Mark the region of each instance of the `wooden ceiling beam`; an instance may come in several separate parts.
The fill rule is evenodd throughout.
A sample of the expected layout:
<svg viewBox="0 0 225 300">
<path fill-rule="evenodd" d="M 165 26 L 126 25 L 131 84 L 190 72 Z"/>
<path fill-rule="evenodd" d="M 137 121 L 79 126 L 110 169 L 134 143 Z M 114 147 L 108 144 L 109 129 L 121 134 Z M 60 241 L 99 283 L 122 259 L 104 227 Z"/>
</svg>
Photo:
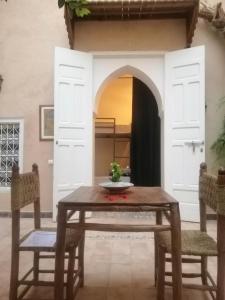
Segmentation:
<svg viewBox="0 0 225 300">
<path fill-rule="evenodd" d="M 198 20 L 199 4 L 196 4 L 196 5 L 192 13 L 186 20 L 186 35 L 187 47 L 191 47 L 192 40 L 194 35 L 194 30 L 195 32 L 197 22 Z"/>
<path fill-rule="evenodd" d="M 106 10 L 110 12 L 111 9 L 119 8 L 124 7 L 134 8 L 139 9 L 141 6 L 148 9 L 162 9 L 164 10 L 172 8 L 189 8 L 193 7 L 193 2 L 191 3 L 187 3 L 181 4 L 181 3 L 177 5 L 173 4 L 169 5 L 167 2 L 167 5 L 163 5 L 163 3 L 159 3 L 158 5 L 154 5 L 151 3 L 146 2 L 142 2 L 142 5 L 139 4 L 141 3 L 137 1 L 136 3 L 118 3 L 116 2 L 111 5 L 109 5 L 106 3 L 96 4 L 92 4 L 92 3 L 88 5 L 88 8 L 92 9 L 96 9 L 100 8 L 101 9 L 105 8 Z"/>
<path fill-rule="evenodd" d="M 73 49 L 74 47 L 74 28 L 75 24 L 74 19 L 71 19 L 69 15 L 68 7 L 65 4 L 64 11 L 64 17 L 67 30 L 68 37 L 70 48 Z"/>
<path fill-rule="evenodd" d="M 107 14 L 108 16 L 117 14 L 120 15 L 122 11 L 127 12 L 137 13 L 146 14 L 156 14 L 160 13 L 162 16 L 162 14 L 166 14 L 167 15 L 171 13 L 179 15 L 181 13 L 182 13 L 187 15 L 194 10 L 192 9 L 194 8 L 186 10 L 188 9 L 179 8 L 179 9 L 172 8 L 165 11 L 163 11 L 159 9 L 152 10 L 148 10 L 146 9 L 141 11 L 136 9 L 129 8 L 129 10 L 125 8 L 123 8 L 123 10 L 117 8 L 111 10 L 110 13 L 102 9 L 96 9 L 94 14 L 86 16 L 85 19 L 94 17 L 99 14 Z"/>
<path fill-rule="evenodd" d="M 151 16 L 147 14 L 146 15 L 142 15 L 141 17 L 136 14 L 130 15 L 123 14 L 119 19 L 118 16 L 110 16 L 110 17 L 102 15 L 103 16 L 96 16 L 90 20 L 93 21 L 126 21 L 133 20 L 131 21 L 146 20 L 150 20 L 148 19 L 155 20 L 160 20 L 177 19 L 185 19 L 185 15 L 177 16 L 176 14 L 172 15 L 170 15 L 169 19 L 165 14 L 161 15 L 160 14 L 156 16 L 156 15 Z M 79 22 L 79 20 L 75 21 L 78 22 Z"/>
<path fill-rule="evenodd" d="M 145 16 L 149 16 L 150 18 L 155 16 L 157 18 L 158 16 L 160 20 L 163 16 L 165 18 L 169 18 L 172 16 L 177 16 L 177 18 L 185 18 L 187 15 L 188 14 L 184 11 L 180 10 L 178 15 L 176 11 L 172 11 L 164 13 L 163 13 L 159 11 L 155 12 L 151 12 L 145 11 L 141 12 L 135 11 L 128 11 L 124 10 L 123 13 L 124 14 L 132 16 L 139 15 L 141 16 L 139 17 Z M 117 11 L 112 11 L 110 15 L 108 15 L 103 11 L 99 11 L 93 16 L 88 16 L 86 17 L 86 21 L 91 20 L 97 17 L 101 17 L 108 16 L 106 17 L 110 19 L 111 17 L 113 18 L 118 17 L 119 20 L 121 16 L 121 12 Z M 76 19 L 78 21 L 80 20 L 81 22 L 84 20 Z"/>
</svg>

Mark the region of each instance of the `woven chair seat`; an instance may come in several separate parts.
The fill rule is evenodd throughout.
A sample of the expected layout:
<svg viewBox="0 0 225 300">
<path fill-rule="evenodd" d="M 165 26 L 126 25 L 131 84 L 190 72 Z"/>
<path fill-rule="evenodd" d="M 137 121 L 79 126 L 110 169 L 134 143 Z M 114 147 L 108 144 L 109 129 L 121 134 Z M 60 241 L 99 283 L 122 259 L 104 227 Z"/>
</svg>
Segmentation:
<svg viewBox="0 0 225 300">
<path fill-rule="evenodd" d="M 24 237 L 20 243 L 20 247 L 19 247 L 21 251 L 40 251 L 55 252 L 56 238 L 56 230 L 52 228 L 45 228 L 38 230 L 34 230 L 29 233 Z M 79 241 L 81 237 L 81 232 L 77 230 L 72 229 L 68 229 L 66 233 L 66 250 L 70 249 L 69 248 L 77 246 Z"/>
<path fill-rule="evenodd" d="M 207 233 L 196 230 L 184 230 L 182 231 L 181 232 L 181 240 L 182 248 L 181 250 L 183 255 L 204 256 L 217 256 L 217 245 L 213 238 L 208 235 Z M 171 253 L 171 237 L 169 232 L 159 232 L 158 235 L 159 244 L 165 248 L 166 252 Z"/>
</svg>

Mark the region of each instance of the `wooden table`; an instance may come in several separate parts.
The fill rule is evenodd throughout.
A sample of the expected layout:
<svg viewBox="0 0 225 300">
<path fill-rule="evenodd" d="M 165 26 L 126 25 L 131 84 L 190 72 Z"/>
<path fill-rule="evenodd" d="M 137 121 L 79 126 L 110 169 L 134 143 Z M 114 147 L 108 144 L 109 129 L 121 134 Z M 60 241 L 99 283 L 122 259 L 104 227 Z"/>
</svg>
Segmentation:
<svg viewBox="0 0 225 300">
<path fill-rule="evenodd" d="M 182 300 L 182 286 L 181 263 L 181 233 L 179 207 L 178 202 L 161 188 L 157 187 L 132 187 L 125 193 L 120 195 L 116 195 L 110 198 L 109 192 L 100 187 L 81 187 L 68 196 L 61 200 L 58 205 L 58 217 L 57 238 L 56 251 L 55 274 L 55 300 L 63 300 L 63 280 L 65 239 L 66 227 L 77 227 L 86 230 L 104 231 L 125 232 L 153 232 L 171 230 L 172 249 L 173 287 L 173 300 Z M 85 211 L 137 212 L 150 211 L 156 211 L 156 224 L 149 225 L 106 224 L 92 223 L 85 223 Z M 67 223 L 67 214 L 69 210 L 80 211 L 79 222 L 71 223 Z M 169 217 L 169 225 L 163 225 L 161 215 L 164 211 Z"/>
</svg>

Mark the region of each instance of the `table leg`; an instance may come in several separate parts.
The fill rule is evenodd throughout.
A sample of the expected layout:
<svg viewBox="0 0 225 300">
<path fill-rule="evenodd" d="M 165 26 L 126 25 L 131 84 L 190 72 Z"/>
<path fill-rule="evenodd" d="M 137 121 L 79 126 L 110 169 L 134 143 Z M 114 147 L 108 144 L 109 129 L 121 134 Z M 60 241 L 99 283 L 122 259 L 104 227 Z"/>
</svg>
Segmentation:
<svg viewBox="0 0 225 300">
<path fill-rule="evenodd" d="M 225 241 L 224 237 L 225 233 L 225 217 L 221 215 L 218 215 L 217 224 L 217 246 L 218 250 L 217 267 L 217 300 L 225 300 Z"/>
<path fill-rule="evenodd" d="M 171 220 L 170 218 L 171 224 L 171 240 L 172 246 L 171 244 L 172 250 L 172 270 L 173 290 L 173 300 L 182 300 L 182 275 L 181 254 L 181 229 L 180 218 L 179 207 L 178 203 L 173 203 L 175 204 L 171 204 Z"/>
<path fill-rule="evenodd" d="M 56 300 L 60 300 L 64 299 L 64 264 L 65 246 L 66 226 L 66 209 L 63 208 L 59 202 L 58 210 L 57 231 L 56 249 L 55 266 L 55 280 L 54 299 Z"/>
<path fill-rule="evenodd" d="M 81 270 L 80 277 L 80 286 L 83 287 L 84 285 L 84 253 L 85 235 L 85 230 L 83 230 L 82 237 L 82 238 L 79 244 L 79 250 L 78 248 L 79 256 L 79 266 Z M 83 228 L 84 222 L 85 224 L 85 211 L 80 210 L 79 220 L 80 228 Z"/>
</svg>

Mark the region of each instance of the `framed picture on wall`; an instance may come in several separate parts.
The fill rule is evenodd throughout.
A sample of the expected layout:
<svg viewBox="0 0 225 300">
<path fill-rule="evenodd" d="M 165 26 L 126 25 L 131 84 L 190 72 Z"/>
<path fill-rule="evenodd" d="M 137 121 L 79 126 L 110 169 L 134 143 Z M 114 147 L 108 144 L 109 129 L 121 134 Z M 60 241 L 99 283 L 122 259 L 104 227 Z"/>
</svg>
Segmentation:
<svg viewBox="0 0 225 300">
<path fill-rule="evenodd" d="M 54 139 L 54 106 L 52 105 L 40 105 L 39 108 L 39 132 L 40 140 L 43 141 L 49 141 Z"/>
</svg>

